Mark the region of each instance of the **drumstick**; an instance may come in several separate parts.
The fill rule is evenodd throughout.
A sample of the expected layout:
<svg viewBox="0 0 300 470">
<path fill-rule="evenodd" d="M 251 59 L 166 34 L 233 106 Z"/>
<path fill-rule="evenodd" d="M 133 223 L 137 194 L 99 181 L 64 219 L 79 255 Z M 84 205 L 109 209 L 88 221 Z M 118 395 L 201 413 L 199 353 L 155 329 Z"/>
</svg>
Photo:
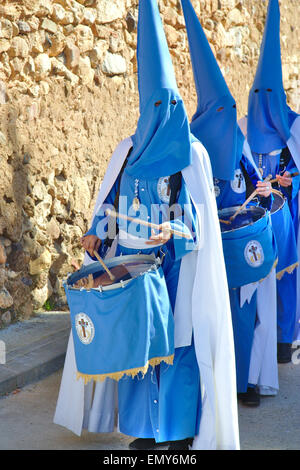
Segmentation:
<svg viewBox="0 0 300 470">
<path fill-rule="evenodd" d="M 125 220 L 131 221 L 137 224 L 139 224 L 155 229 L 159 231 L 161 230 L 159 226 L 159 225 L 154 224 L 149 222 L 147 222 L 141 219 L 138 219 L 115 212 L 108 209 L 106 212 L 107 215 L 110 216 L 117 218 L 117 217 L 121 218 Z M 182 232 L 176 230 L 170 229 L 165 229 L 167 230 L 171 233 L 175 235 L 177 235 L 183 238 L 191 239 L 191 236 Z"/>
<path fill-rule="evenodd" d="M 109 276 L 112 281 L 115 280 L 115 277 L 108 268 L 102 259 L 99 255 L 97 251 L 95 249 L 94 254 L 94 255 L 98 260 Z"/>
<path fill-rule="evenodd" d="M 229 220 L 232 222 L 236 217 L 247 205 L 257 194 L 258 190 L 256 189 L 247 199 L 243 204 L 244 205 L 240 206 L 238 210 L 231 216 Z M 262 182 L 269 182 L 272 175 L 268 175 L 270 176 L 266 177 L 264 181 Z"/>
<path fill-rule="evenodd" d="M 229 220 L 218 219 L 220 220 L 218 221 L 224 224 L 230 225 L 231 223 L 231 221 Z"/>
<path fill-rule="evenodd" d="M 290 173 L 289 177 L 293 178 L 299 175 L 300 173 L 298 172 L 296 172 L 291 174 Z M 269 181 L 271 184 L 278 182 L 278 180 L 279 179 L 275 178 Z"/>
</svg>

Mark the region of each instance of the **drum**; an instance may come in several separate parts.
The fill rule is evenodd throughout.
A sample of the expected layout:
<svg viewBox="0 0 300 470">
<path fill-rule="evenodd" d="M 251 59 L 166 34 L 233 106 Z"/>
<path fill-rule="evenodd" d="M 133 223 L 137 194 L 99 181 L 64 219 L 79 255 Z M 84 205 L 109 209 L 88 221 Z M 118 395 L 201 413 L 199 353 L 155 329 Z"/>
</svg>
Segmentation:
<svg viewBox="0 0 300 470">
<path fill-rule="evenodd" d="M 277 259 L 277 248 L 274 234 L 273 234 L 271 221 L 269 212 L 261 207 L 249 205 L 231 222 L 230 217 L 238 210 L 239 206 L 231 207 L 219 210 L 219 214 L 225 262 L 227 274 L 228 284 L 229 288 L 236 288 L 262 280 L 270 273 Z M 228 225 L 221 221 L 229 221 Z"/>
<path fill-rule="evenodd" d="M 293 223 L 287 200 L 280 191 L 272 190 L 273 200 L 271 211 L 272 224 L 278 248 L 278 263 L 276 269 L 277 275 L 277 279 L 281 279 L 285 272 L 291 273 L 296 268 L 298 264 L 297 244 L 294 229 Z"/>
<path fill-rule="evenodd" d="M 115 277 L 115 282 L 109 280 L 100 263 L 96 262 L 84 267 L 69 276 L 63 283 L 70 311 L 71 322 L 78 376 L 83 378 L 85 383 L 91 380 L 102 381 L 108 378 L 119 380 L 125 375 L 133 377 L 140 373 L 145 374 L 150 366 L 154 366 L 163 361 L 172 365 L 174 353 L 174 321 L 164 274 L 160 264 L 160 259 L 152 255 L 132 255 L 112 258 L 104 262 Z M 78 281 L 92 276 L 95 287 L 77 288 Z"/>
<path fill-rule="evenodd" d="M 273 200 L 272 204 L 271 211 L 270 211 L 272 215 L 277 213 L 278 211 L 282 210 L 283 207 L 286 203 L 286 199 L 280 191 L 274 190 L 272 192 Z"/>
</svg>

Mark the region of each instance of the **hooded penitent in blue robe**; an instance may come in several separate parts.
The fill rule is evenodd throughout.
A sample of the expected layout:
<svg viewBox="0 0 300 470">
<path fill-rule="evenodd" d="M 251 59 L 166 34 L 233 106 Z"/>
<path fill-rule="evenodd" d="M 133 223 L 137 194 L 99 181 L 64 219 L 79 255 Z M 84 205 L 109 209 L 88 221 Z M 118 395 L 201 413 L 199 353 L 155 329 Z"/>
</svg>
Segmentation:
<svg viewBox="0 0 300 470">
<path fill-rule="evenodd" d="M 205 144 L 209 154 L 213 171 L 216 199 L 218 208 L 222 209 L 243 204 L 246 198 L 246 183 L 243 175 L 247 173 L 255 188 L 259 177 L 247 158 L 243 154 L 244 137 L 237 123 L 237 116 L 236 105 L 223 76 L 190 0 L 181 0 L 186 26 L 197 95 L 197 110 L 192 119 L 191 128 L 194 135 Z M 240 288 L 229 289 L 233 324 L 236 356 L 237 390 L 241 393 L 247 391 L 251 352 L 256 316 L 256 293 L 254 293 L 250 302 L 240 306 Z"/>
<path fill-rule="evenodd" d="M 297 116 L 289 107 L 286 102 L 286 96 L 283 85 L 282 73 L 280 39 L 280 12 L 278 0 L 270 0 L 257 70 L 249 96 L 248 106 L 247 137 L 254 159 L 264 177 L 271 173 L 273 177 L 286 171 L 293 173 L 298 171 L 293 158 L 288 149 L 288 142 L 291 136 L 291 128 Z M 296 306 L 296 269 L 298 260 L 295 233 L 298 227 L 294 228 L 291 215 L 287 210 L 284 224 L 280 223 L 278 227 L 273 217 L 273 228 L 278 241 L 279 253 L 279 261 L 277 269 L 278 317 L 278 342 L 285 343 L 291 343 L 293 338 Z M 289 206 L 296 224 L 298 220 L 297 196 L 299 188 L 299 177 L 295 177 L 290 188 L 279 188 L 287 198 Z"/>
<path fill-rule="evenodd" d="M 286 102 L 286 96 L 283 85 L 281 59 L 280 36 L 280 13 L 278 0 L 270 0 L 268 10 L 263 39 L 261 45 L 260 56 L 253 84 L 249 94 L 248 115 L 247 138 L 252 151 L 261 154 L 267 154 L 275 150 L 284 148 L 290 136 L 290 129 L 297 116 L 288 106 Z"/>
<path fill-rule="evenodd" d="M 223 180 L 231 181 L 234 177 L 234 172 L 238 167 L 242 154 L 244 138 L 240 129 L 237 124 L 237 115 L 236 104 L 222 75 L 206 37 L 192 5 L 189 0 L 183 0 L 182 4 L 188 37 L 193 70 L 198 101 L 196 111 L 190 124 L 192 133 L 201 141 L 207 150 L 210 157 L 214 177 Z"/>
<path fill-rule="evenodd" d="M 136 178 L 146 177 L 150 179 L 174 174 L 191 164 L 191 137 L 188 119 L 184 104 L 178 90 L 172 63 L 156 3 L 152 1 L 146 2 L 141 1 L 139 8 L 137 55 L 138 67 L 138 84 L 140 100 L 140 116 L 135 134 L 132 136 L 133 148 L 126 170 L 128 174 Z"/>
<path fill-rule="evenodd" d="M 195 140 L 191 134 L 187 114 L 176 84 L 175 76 L 156 0 L 140 0 L 139 6 L 137 60 L 140 103 L 140 115 L 135 134 L 131 137 L 132 147 L 120 182 L 120 176 L 106 200 L 106 204 L 113 204 L 118 188 L 120 192 L 119 209 L 120 213 L 148 220 L 156 224 L 169 220 L 168 210 L 170 194 L 169 178 L 191 164 L 191 143 Z M 200 377 L 193 343 L 190 347 L 176 348 L 173 366 L 162 363 L 143 377 L 121 379 L 118 384 L 118 401 L 120 431 L 127 435 L 143 438 L 155 438 L 157 442 L 183 439 L 193 437 L 198 433 L 201 411 L 201 399 L 199 393 Z M 163 257 L 163 268 L 168 289 L 171 306 L 174 311 L 181 258 L 195 246 L 193 240 L 197 238 L 195 216 L 189 195 L 183 180 L 176 200 L 179 213 L 170 223 L 173 228 L 191 235 L 191 243 L 187 243 L 186 239 L 173 237 L 167 244 L 154 247 L 144 245 L 152 232 L 148 228 L 119 220 L 119 235 L 116 256 L 141 253 L 145 254 L 154 253 Z M 92 226 L 86 235 L 95 235 L 104 240 L 107 221 L 103 210 L 95 218 Z M 136 197 L 139 201 L 140 206 L 137 211 L 132 203 Z"/>
</svg>

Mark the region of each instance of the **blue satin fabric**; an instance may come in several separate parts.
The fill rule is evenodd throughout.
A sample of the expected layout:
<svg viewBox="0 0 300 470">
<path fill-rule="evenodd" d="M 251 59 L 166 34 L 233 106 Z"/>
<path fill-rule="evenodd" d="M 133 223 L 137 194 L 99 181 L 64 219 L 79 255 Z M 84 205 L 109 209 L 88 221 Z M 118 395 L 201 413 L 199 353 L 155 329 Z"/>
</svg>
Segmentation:
<svg viewBox="0 0 300 470">
<path fill-rule="evenodd" d="M 119 421 L 120 431 L 131 436 L 145 438 L 155 438 L 158 443 L 168 440 L 178 440 L 197 435 L 201 415 L 200 396 L 200 381 L 199 370 L 193 344 L 189 347 L 175 349 L 175 354 L 173 366 L 169 366 L 163 363 L 158 367 L 149 371 L 143 378 L 140 376 L 134 379 L 126 378 L 120 381 L 118 386 L 119 412 Z M 163 257 L 163 269 L 172 310 L 174 310 L 177 291 L 178 279 L 182 257 L 192 249 L 192 245 L 182 238 L 172 237 L 168 243 L 154 250 L 158 254 Z M 197 237 L 195 213 L 185 184 L 183 179 L 177 203 L 183 209 L 184 219 L 175 219 L 171 223 L 172 227 Z M 148 209 L 150 215 L 153 205 L 161 203 L 159 187 L 159 179 L 149 181 L 145 180 L 140 180 L 140 191 L 141 203 Z M 124 177 L 121 187 L 121 194 L 127 194 L 129 199 L 134 195 L 134 178 L 124 173 Z M 117 255 L 134 254 L 138 251 L 118 245 L 117 250 Z M 141 252 L 147 254 L 153 252 L 153 247 L 145 250 Z M 128 225 L 121 227 L 128 230 Z"/>
<path fill-rule="evenodd" d="M 250 363 L 252 346 L 255 326 L 257 305 L 257 296 L 256 291 L 252 297 L 250 303 L 246 302 L 241 308 L 240 304 L 240 289 L 229 289 L 231 309 L 235 350 L 236 365 L 237 393 L 244 393 L 247 391 Z"/>
<path fill-rule="evenodd" d="M 83 290 L 73 289 L 65 283 L 65 290 L 70 312 L 73 335 L 77 369 L 80 373 L 88 375 L 97 375 L 117 373 L 146 366 L 150 359 L 170 356 L 174 354 L 174 324 L 171 307 L 163 271 L 160 267 L 157 271 L 149 271 L 131 280 L 128 284 L 113 290 L 100 292 L 96 290 Z M 82 314 L 87 315 L 94 329 L 94 336 L 88 344 L 84 342 L 78 332 L 78 327 L 81 334 Z M 95 267 L 91 265 L 81 270 L 81 276 L 86 278 L 91 270 L 97 269 L 101 274 L 104 270 L 98 262 Z M 108 267 L 112 267 L 113 259 L 106 262 Z M 122 259 L 114 260 L 121 263 Z M 67 282 L 71 282 L 71 276 Z"/>
<path fill-rule="evenodd" d="M 288 200 L 282 209 L 276 213 L 272 214 L 272 225 L 278 248 L 278 263 L 276 269 L 277 273 L 278 273 L 289 267 L 294 265 L 298 260 L 296 236 L 295 235 L 295 230 L 289 207 Z M 276 155 L 272 155 L 266 154 L 260 155 L 254 152 L 253 153 L 253 158 L 258 167 L 261 167 L 263 173 L 262 175 L 264 179 L 270 174 L 274 179 L 280 172 L 280 153 Z M 284 188 L 281 188 L 285 196 L 289 195 Z M 296 185 L 298 189 L 298 186 L 297 180 L 295 180 Z M 294 192 L 293 190 L 292 190 L 292 197 Z"/>
<path fill-rule="evenodd" d="M 278 0 L 270 0 L 269 3 L 263 39 L 261 46 L 259 61 L 254 81 L 249 95 L 248 110 L 247 138 L 252 151 L 259 153 L 268 153 L 277 149 L 284 148 L 290 136 L 290 128 L 292 124 L 297 116 L 287 105 L 282 76 L 281 52 L 280 41 L 280 10 Z"/>
<path fill-rule="evenodd" d="M 240 287 L 236 288 L 229 288 L 231 310 L 235 349 L 236 369 L 237 393 L 243 393 L 247 391 L 251 354 L 256 319 L 257 299 L 256 291 L 252 297 L 250 303 L 246 301 L 242 308 L 240 305 Z M 241 205 L 245 201 L 246 195 L 246 185 L 243 177 L 241 178 L 242 173 L 240 165 L 236 169 L 236 178 L 230 182 L 219 180 L 221 181 L 215 182 L 215 187 L 217 184 L 217 198 L 216 198 L 218 209 L 222 209 L 228 207 Z M 255 187 L 258 179 L 254 169 L 247 160 L 243 156 L 242 161 Z M 241 272 L 241 266 L 237 264 L 236 270 L 238 276 Z M 240 259 L 242 264 L 243 253 L 241 253 Z"/>
<path fill-rule="evenodd" d="M 120 431 L 127 435 L 142 438 L 155 438 L 156 442 L 161 442 L 173 440 L 179 440 L 194 436 L 198 434 L 201 415 L 200 375 L 194 348 L 194 344 L 188 347 L 175 349 L 174 361 L 172 367 L 162 363 L 153 370 L 149 370 L 144 377 L 139 376 L 133 379 L 125 378 L 118 383 L 118 403 Z M 165 256 L 163 263 L 163 268 L 172 308 L 174 310 L 181 260 L 175 261 L 164 247 Z M 132 254 L 137 251 L 118 246 L 118 253 L 127 254 Z"/>
<path fill-rule="evenodd" d="M 167 440 L 176 440 L 192 437 L 198 433 L 201 414 L 200 377 L 194 346 L 175 349 L 175 356 L 173 366 L 169 366 L 163 363 L 154 370 L 150 369 L 144 377 L 140 376 L 135 379 L 126 377 L 118 383 L 119 416 L 119 424 L 122 433 L 136 437 L 153 437 L 159 442 Z M 148 254 L 154 252 L 163 257 L 163 268 L 170 303 L 173 311 L 175 305 L 177 290 L 178 279 L 182 257 L 195 247 L 184 238 L 172 237 L 167 244 L 155 249 L 136 250 L 117 245 L 116 256 L 141 253 Z M 156 218 L 162 216 L 158 209 L 162 203 L 160 178 L 149 180 L 144 178 L 139 180 L 139 197 L 141 204 L 151 216 L 150 221 L 157 222 L 167 220 Z M 192 241 L 199 237 L 197 230 L 196 215 L 187 189 L 183 179 L 177 201 L 183 217 L 176 218 L 171 222 L 172 228 L 192 234 Z M 130 208 L 135 192 L 135 178 L 124 171 L 120 188 L 120 198 L 126 197 Z M 88 233 L 101 235 L 106 222 L 104 213 L 95 218 L 93 226 Z M 112 202 L 116 189 L 115 185 L 105 203 Z M 131 224 L 121 224 L 121 228 L 126 231 L 130 230 Z M 144 237 L 151 234 L 147 231 L 141 230 L 140 236 Z M 120 206 L 121 213 L 127 213 L 124 207 Z M 137 212 L 132 216 L 141 217 L 141 213 Z"/>
<path fill-rule="evenodd" d="M 277 281 L 277 341 L 281 343 L 287 343 L 291 344 L 293 342 L 295 333 L 296 311 L 296 303 L 297 293 L 296 276 L 297 272 L 295 269 L 292 274 L 286 273 L 280 281 Z"/>
<path fill-rule="evenodd" d="M 251 216 L 240 214 L 230 226 L 221 223 L 222 231 L 222 240 L 229 288 L 236 288 L 265 278 L 269 273 L 276 260 L 277 254 L 277 250 L 275 238 L 273 234 L 269 215 L 268 213 L 263 217 L 254 223 L 244 226 L 243 223 L 251 222 Z M 231 207 L 242 205 L 246 197 L 246 184 L 241 165 L 235 169 L 235 179 L 229 182 L 221 180 L 214 179 L 216 198 L 220 219 L 226 219 L 225 215 L 222 215 L 222 210 Z M 246 246 L 253 240 L 261 245 L 263 252 L 264 260 L 260 267 L 248 262 L 245 253 Z M 255 169 L 251 166 L 249 161 L 243 156 L 241 160 L 255 188 L 258 178 Z"/>
<path fill-rule="evenodd" d="M 235 170 L 241 158 L 244 141 L 244 137 L 237 123 L 237 116 L 236 103 L 229 90 L 200 23 L 190 0 L 181 0 L 185 19 L 197 95 L 198 99 L 197 108 L 191 123 L 191 131 L 203 144 L 207 150 L 210 157 L 214 177 L 228 181 L 233 179 Z"/>
<path fill-rule="evenodd" d="M 262 280 L 271 272 L 277 258 L 277 247 L 275 237 L 273 233 L 270 215 L 267 212 L 263 217 L 253 223 L 234 230 L 222 233 L 222 237 L 223 249 L 226 266 L 228 284 L 231 289 Z M 251 249 L 256 248 L 256 254 L 251 255 Z M 259 255 L 260 261 L 256 263 L 255 261 Z"/>
<path fill-rule="evenodd" d="M 290 211 L 288 202 L 291 204 L 295 197 L 298 190 L 298 182 L 295 178 L 290 195 L 293 199 L 287 200 L 283 208 L 278 212 L 272 215 L 272 224 L 278 248 L 278 264 L 276 268 L 277 273 L 282 273 L 285 269 L 293 267 L 298 261 L 297 247 L 295 229 Z M 277 310 L 278 332 L 278 342 L 292 343 L 293 338 L 293 331 L 295 323 L 297 296 L 295 280 L 295 273 L 290 274 L 286 271 L 282 278 L 277 281 Z M 253 157 L 257 165 L 262 168 L 264 178 L 270 173 L 274 178 L 280 171 L 280 154 L 274 155 L 259 155 L 253 152 Z M 294 172 L 292 159 L 288 165 L 287 170 Z M 288 197 L 288 189 L 282 188 L 283 193 Z"/>
<path fill-rule="evenodd" d="M 140 103 L 140 116 L 135 133 L 132 137 L 133 147 L 126 170 L 130 175 L 138 178 L 145 177 L 149 179 L 161 176 L 174 174 L 191 164 L 191 138 L 188 117 L 177 87 L 175 75 L 158 7 L 157 0 L 140 0 L 139 8 L 137 48 L 138 80 Z"/>
<path fill-rule="evenodd" d="M 275 213 L 271 215 L 272 221 L 272 225 L 274 233 L 276 238 L 278 249 L 278 263 L 276 269 L 277 273 L 279 273 L 285 269 L 294 265 L 298 260 L 297 246 L 293 222 L 291 216 L 287 200 L 282 209 Z"/>
</svg>

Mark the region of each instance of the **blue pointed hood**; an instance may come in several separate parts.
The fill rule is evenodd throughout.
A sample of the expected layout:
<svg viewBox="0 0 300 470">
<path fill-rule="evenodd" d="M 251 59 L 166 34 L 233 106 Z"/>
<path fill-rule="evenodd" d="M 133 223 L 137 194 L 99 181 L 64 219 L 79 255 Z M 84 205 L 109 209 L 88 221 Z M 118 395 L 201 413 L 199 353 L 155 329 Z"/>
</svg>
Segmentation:
<svg viewBox="0 0 300 470">
<path fill-rule="evenodd" d="M 236 169 L 242 156 L 244 137 L 237 123 L 236 103 L 229 90 L 200 23 L 190 0 L 181 0 L 186 26 L 197 95 L 198 100 L 196 112 L 190 125 L 192 133 L 201 141 L 209 153 L 214 177 L 225 180 L 232 180 Z"/>
<path fill-rule="evenodd" d="M 133 148 L 125 171 L 134 177 L 151 179 L 174 174 L 191 164 L 191 143 L 192 139 L 190 131 L 188 118 L 184 104 L 178 90 L 174 71 L 158 7 L 157 0 L 139 0 L 139 8 L 137 50 L 139 97 L 140 101 L 140 116 L 135 134 L 132 136 Z"/>
<path fill-rule="evenodd" d="M 248 110 L 247 138 L 252 150 L 257 153 L 269 153 L 272 151 L 286 147 L 286 143 L 290 136 L 290 128 L 294 120 L 298 116 L 287 106 L 286 99 L 286 95 L 284 90 L 282 72 L 280 38 L 280 10 L 278 0 L 270 0 L 269 3 L 264 33 L 260 51 L 260 56 L 254 81 L 249 95 Z"/>
</svg>

